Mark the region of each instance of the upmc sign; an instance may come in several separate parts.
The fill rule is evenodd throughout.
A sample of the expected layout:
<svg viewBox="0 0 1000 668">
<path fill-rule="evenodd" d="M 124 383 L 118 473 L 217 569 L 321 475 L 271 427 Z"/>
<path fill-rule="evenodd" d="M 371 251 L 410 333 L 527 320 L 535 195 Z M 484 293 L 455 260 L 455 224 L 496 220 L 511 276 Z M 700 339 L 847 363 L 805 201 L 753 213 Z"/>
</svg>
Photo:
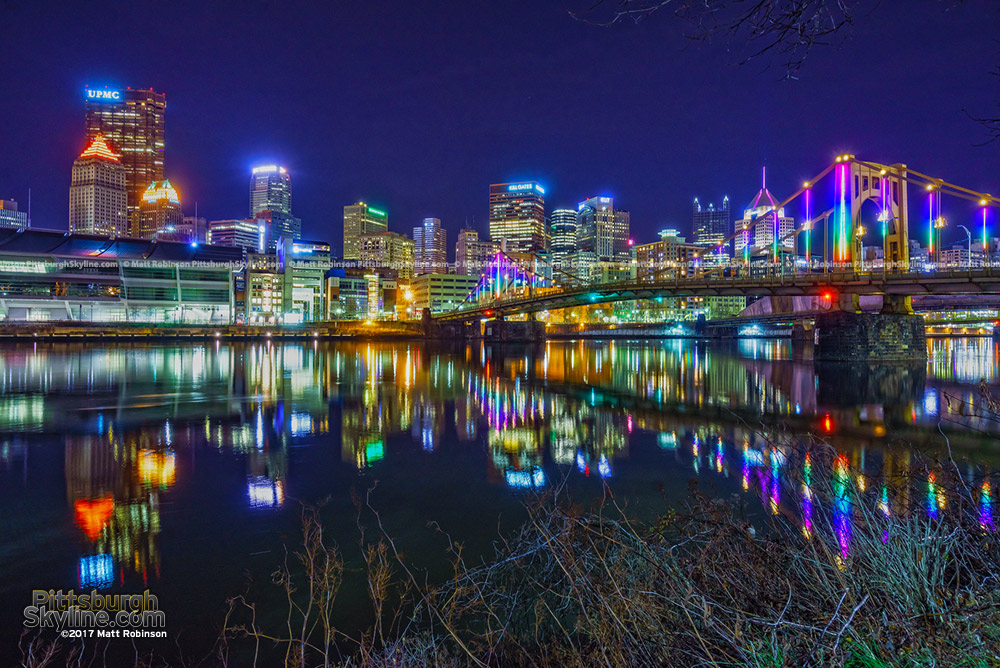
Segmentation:
<svg viewBox="0 0 1000 668">
<path fill-rule="evenodd" d="M 122 100 L 121 91 L 115 90 L 95 90 L 87 89 L 86 92 L 88 100 L 103 101 L 109 101 L 113 102 Z"/>
</svg>

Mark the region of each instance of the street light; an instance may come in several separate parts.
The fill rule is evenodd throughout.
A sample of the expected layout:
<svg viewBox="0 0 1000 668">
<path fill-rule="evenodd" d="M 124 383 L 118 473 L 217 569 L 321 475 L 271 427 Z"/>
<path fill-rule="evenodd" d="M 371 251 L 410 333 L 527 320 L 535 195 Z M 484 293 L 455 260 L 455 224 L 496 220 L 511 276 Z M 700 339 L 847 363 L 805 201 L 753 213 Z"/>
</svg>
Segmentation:
<svg viewBox="0 0 1000 668">
<path fill-rule="evenodd" d="M 968 245 L 968 268 L 971 269 L 972 262 L 971 251 L 971 231 L 965 226 L 959 223 L 958 227 L 959 227 L 966 231 L 967 235 Z"/>
<path fill-rule="evenodd" d="M 855 235 L 858 246 L 858 250 L 856 256 L 858 258 L 859 264 L 863 272 L 864 267 L 863 246 L 863 237 L 866 232 L 866 228 L 862 225 L 858 225 Z"/>
</svg>

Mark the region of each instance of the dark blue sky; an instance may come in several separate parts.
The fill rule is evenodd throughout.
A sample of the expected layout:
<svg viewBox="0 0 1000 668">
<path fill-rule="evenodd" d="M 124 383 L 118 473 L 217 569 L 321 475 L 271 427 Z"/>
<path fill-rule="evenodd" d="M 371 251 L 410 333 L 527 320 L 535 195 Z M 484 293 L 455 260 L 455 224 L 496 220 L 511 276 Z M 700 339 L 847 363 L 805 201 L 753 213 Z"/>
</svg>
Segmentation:
<svg viewBox="0 0 1000 668">
<path fill-rule="evenodd" d="M 152 87 L 167 94 L 166 173 L 179 189 L 186 211 L 214 219 L 246 216 L 249 167 L 275 161 L 291 169 L 294 211 L 303 219 L 305 236 L 330 240 L 340 250 L 343 206 L 361 198 L 389 209 L 391 229 L 407 233 L 423 216 L 439 216 L 449 231 L 449 247 L 467 218 L 485 230 L 489 183 L 536 178 L 548 188 L 547 207 L 571 205 L 592 194 L 610 194 L 631 213 L 634 238 L 648 241 L 664 226 L 690 227 L 690 199 L 717 200 L 728 193 L 739 210 L 757 192 L 761 164 L 768 165 L 768 186 L 780 198 L 846 150 L 876 162 L 898 162 L 972 188 L 1000 194 L 1000 142 L 980 147 L 986 132 L 963 113 L 999 115 L 1000 77 L 991 74 L 1000 62 L 1000 9 L 992 3 L 901 0 L 866 3 L 845 43 L 814 49 L 796 81 L 784 81 L 781 63 L 738 65 L 742 54 L 721 41 L 700 44 L 684 38 L 681 25 L 665 12 L 640 25 L 622 24 L 605 29 L 573 20 L 567 11 L 588 6 L 592 0 L 421 2 L 184 2 L 53 3 L 0 0 L 0 75 L 5 97 L 0 109 L 0 195 L 25 203 L 31 186 L 34 226 L 66 229 L 70 167 L 83 146 L 83 86 Z"/>
</svg>

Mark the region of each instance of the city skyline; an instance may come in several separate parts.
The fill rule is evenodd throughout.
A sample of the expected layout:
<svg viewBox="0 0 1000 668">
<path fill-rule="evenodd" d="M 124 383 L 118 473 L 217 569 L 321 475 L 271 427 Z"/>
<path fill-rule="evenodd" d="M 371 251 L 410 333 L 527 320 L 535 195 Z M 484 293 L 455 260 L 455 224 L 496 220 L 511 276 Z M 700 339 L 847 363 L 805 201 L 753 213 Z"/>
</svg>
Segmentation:
<svg viewBox="0 0 1000 668">
<path fill-rule="evenodd" d="M 759 166 L 767 164 L 774 193 L 779 199 L 834 155 L 846 150 L 874 160 L 899 161 L 993 193 L 1000 190 L 996 147 L 974 147 L 988 136 L 968 115 L 989 115 L 997 95 L 989 75 L 997 54 L 977 47 L 998 15 L 961 6 L 949 12 L 933 1 L 910 6 L 910 12 L 880 5 L 860 20 L 847 42 L 813 50 L 797 81 L 783 82 L 781 64 L 739 67 L 722 48 L 682 41 L 677 25 L 664 15 L 635 26 L 596 27 L 573 19 L 565 10 L 581 9 L 570 2 L 552 9 L 511 5 L 468 14 L 397 7 L 375 18 L 354 5 L 335 12 L 334 26 L 360 18 L 360 35 L 393 46 L 337 76 L 336 82 L 359 86 L 358 110 L 335 104 L 312 84 L 325 68 L 323 56 L 349 55 L 361 47 L 360 36 L 320 50 L 317 74 L 295 74 L 276 90 L 262 112 L 237 104 L 244 74 L 233 70 L 227 55 L 203 72 L 192 65 L 200 50 L 182 54 L 176 67 L 166 68 L 157 53 L 123 56 L 134 39 L 125 28 L 151 19 L 152 6 L 96 17 L 83 13 L 62 27 L 49 25 L 35 8 L 6 9 L 25 28 L 0 48 L 12 54 L 51 52 L 51 56 L 9 71 L 12 89 L 22 91 L 16 105 L 6 105 L 0 119 L 11 131 L 0 138 L 4 154 L 20 156 L 0 166 L 0 195 L 27 209 L 28 188 L 32 189 L 33 226 L 64 229 L 71 162 L 85 147 L 81 130 L 85 87 L 150 88 L 167 95 L 166 173 L 182 194 L 186 213 L 218 220 L 244 216 L 246 173 L 254 165 L 280 163 L 296 175 L 296 215 L 304 221 L 303 237 L 329 239 L 339 250 L 338 217 L 329 210 L 366 197 L 392 211 L 403 231 L 427 217 L 439 217 L 453 234 L 467 225 L 485 233 L 488 213 L 482 194 L 487 184 L 537 179 L 548 191 L 547 209 L 569 206 L 592 194 L 612 195 L 631 211 L 635 239 L 650 240 L 665 226 L 688 230 L 690 200 L 695 194 L 713 202 L 728 194 L 739 211 L 754 191 Z M 552 104 L 580 80 L 576 70 L 607 79 L 621 108 L 601 102 L 582 115 Z M 416 44 L 403 28 L 414 21 L 467 36 L 406 63 Z M 122 43 L 89 43 L 85 51 L 65 33 L 98 24 L 116 27 Z M 306 11 L 290 9 L 267 25 L 280 36 L 306 29 Z M 482 62 L 458 63 L 463 40 L 484 39 L 490 55 Z M 182 3 L 156 15 L 165 32 L 180 30 L 181 17 L 196 10 Z M 219 8 L 224 30 L 241 30 L 267 13 L 259 8 L 243 18 Z M 524 16 L 524 34 L 487 35 L 490 25 L 515 25 L 507 14 Z M 581 160 L 586 151 L 576 138 L 601 140 L 606 160 Z M 463 100 L 468 103 L 461 119 L 449 111 L 436 120 L 430 112 Z M 847 85 L 866 103 L 838 109 Z M 541 32 L 553 35 L 547 44 L 517 51 Z M 301 53 L 296 46 L 269 67 L 284 67 Z M 526 105 L 503 102 L 515 85 Z M 870 64 L 867 49 L 877 43 L 881 58 Z M 899 74 L 889 64 L 900 59 L 912 64 Z M 683 72 L 661 66 L 681 59 Z M 222 86 L 208 85 L 222 72 L 226 77 Z M 950 61 L 955 68 L 922 66 Z M 523 70 L 533 72 L 525 81 L 514 76 Z"/>
</svg>

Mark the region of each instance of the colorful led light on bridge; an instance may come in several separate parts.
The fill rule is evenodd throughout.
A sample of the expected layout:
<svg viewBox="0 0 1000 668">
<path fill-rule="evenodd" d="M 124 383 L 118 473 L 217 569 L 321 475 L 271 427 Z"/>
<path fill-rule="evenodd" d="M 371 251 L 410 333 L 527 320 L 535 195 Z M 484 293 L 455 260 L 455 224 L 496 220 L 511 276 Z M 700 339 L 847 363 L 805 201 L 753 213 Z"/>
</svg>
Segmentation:
<svg viewBox="0 0 1000 668">
<path fill-rule="evenodd" d="M 848 240 L 849 236 L 850 216 L 847 208 L 848 164 L 837 165 L 837 172 L 836 188 L 838 192 L 837 231 L 837 236 L 834 249 L 834 261 L 839 262 L 845 262 L 850 260 Z"/>
</svg>

